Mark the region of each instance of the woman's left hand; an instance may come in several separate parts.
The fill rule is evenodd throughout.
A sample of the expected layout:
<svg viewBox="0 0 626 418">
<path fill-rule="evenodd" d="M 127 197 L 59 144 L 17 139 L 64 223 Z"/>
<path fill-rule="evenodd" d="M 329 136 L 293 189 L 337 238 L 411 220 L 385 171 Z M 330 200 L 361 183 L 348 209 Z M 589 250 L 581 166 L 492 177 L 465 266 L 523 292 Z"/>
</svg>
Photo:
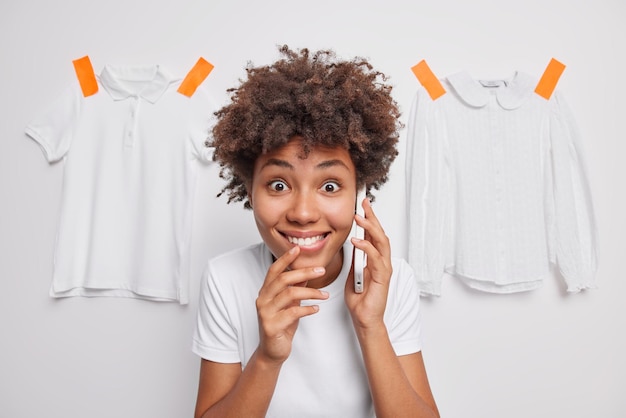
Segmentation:
<svg viewBox="0 0 626 418">
<path fill-rule="evenodd" d="M 374 213 L 368 198 L 359 203 L 363 205 L 365 218 L 355 214 L 355 222 L 365 230 L 365 240 L 352 239 L 353 245 L 367 254 L 367 264 L 364 270 L 363 279 L 363 293 L 354 292 L 354 261 L 345 287 L 345 302 L 351 314 L 355 327 L 368 328 L 382 324 L 392 272 L 391 253 L 390 242 Z"/>
</svg>

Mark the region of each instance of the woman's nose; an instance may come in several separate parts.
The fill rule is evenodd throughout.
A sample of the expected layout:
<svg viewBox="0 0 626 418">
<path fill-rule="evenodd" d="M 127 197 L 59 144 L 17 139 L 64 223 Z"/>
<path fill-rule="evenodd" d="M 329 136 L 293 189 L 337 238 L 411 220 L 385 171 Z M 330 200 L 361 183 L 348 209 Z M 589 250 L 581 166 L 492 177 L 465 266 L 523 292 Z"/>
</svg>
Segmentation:
<svg viewBox="0 0 626 418">
<path fill-rule="evenodd" d="M 319 219 L 319 208 L 315 192 L 298 192 L 293 195 L 290 203 L 290 207 L 287 213 L 287 219 L 291 222 L 302 224 L 312 223 Z"/>
</svg>

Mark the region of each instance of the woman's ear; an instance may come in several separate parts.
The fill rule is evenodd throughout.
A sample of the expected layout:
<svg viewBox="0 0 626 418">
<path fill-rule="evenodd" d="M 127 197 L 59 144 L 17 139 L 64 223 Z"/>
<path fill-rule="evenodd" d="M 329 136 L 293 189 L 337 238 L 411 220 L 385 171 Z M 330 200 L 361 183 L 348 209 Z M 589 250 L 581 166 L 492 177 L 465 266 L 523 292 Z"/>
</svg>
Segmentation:
<svg viewBox="0 0 626 418">
<path fill-rule="evenodd" d="M 252 199 L 251 184 L 248 182 L 245 187 L 247 187 L 246 188 L 248 204 L 251 210 L 253 208 L 252 203 Z"/>
</svg>

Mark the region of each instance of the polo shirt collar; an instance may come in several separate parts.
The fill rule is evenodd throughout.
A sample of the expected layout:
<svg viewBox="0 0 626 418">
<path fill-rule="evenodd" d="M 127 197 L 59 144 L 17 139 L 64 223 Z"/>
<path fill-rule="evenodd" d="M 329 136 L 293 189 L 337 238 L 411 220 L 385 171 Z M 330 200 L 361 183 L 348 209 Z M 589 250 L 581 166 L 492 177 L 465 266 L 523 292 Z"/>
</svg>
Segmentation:
<svg viewBox="0 0 626 418">
<path fill-rule="evenodd" d="M 492 88 L 498 103 L 502 108 L 509 110 L 519 108 L 532 93 L 536 83 L 531 76 L 518 72 L 511 78 L 507 80 L 497 80 L 493 81 L 500 87 L 486 87 L 482 83 L 491 83 L 491 81 L 481 81 L 475 80 L 466 72 L 460 72 L 447 77 L 448 81 L 456 93 L 464 102 L 470 106 L 479 108 L 486 106 L 491 95 L 490 89 Z"/>
<path fill-rule="evenodd" d="M 114 100 L 122 100 L 132 97 L 140 97 L 152 103 L 156 103 L 165 92 L 171 83 L 176 81 L 161 65 L 145 66 L 115 66 L 106 64 L 100 75 L 100 82 Z M 139 91 L 135 90 L 125 82 L 144 82 L 144 86 Z"/>
</svg>

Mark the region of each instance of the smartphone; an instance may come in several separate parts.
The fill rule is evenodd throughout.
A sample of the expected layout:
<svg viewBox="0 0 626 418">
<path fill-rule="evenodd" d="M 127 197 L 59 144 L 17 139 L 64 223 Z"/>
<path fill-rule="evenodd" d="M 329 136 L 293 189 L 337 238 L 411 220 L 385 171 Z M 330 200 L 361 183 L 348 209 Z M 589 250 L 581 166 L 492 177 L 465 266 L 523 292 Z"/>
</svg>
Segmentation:
<svg viewBox="0 0 626 418">
<path fill-rule="evenodd" d="M 367 255 L 361 250 L 357 248 L 354 248 L 353 262 L 354 268 L 354 289 L 356 293 L 363 293 L 363 271 L 366 265 Z M 355 209 L 357 214 L 364 217 L 364 211 L 362 205 L 362 203 L 366 196 L 365 187 L 363 187 L 357 194 L 356 203 L 356 207 Z M 363 228 L 357 225 L 355 221 L 353 221 L 352 236 L 362 240 L 364 239 L 364 232 Z"/>
</svg>

